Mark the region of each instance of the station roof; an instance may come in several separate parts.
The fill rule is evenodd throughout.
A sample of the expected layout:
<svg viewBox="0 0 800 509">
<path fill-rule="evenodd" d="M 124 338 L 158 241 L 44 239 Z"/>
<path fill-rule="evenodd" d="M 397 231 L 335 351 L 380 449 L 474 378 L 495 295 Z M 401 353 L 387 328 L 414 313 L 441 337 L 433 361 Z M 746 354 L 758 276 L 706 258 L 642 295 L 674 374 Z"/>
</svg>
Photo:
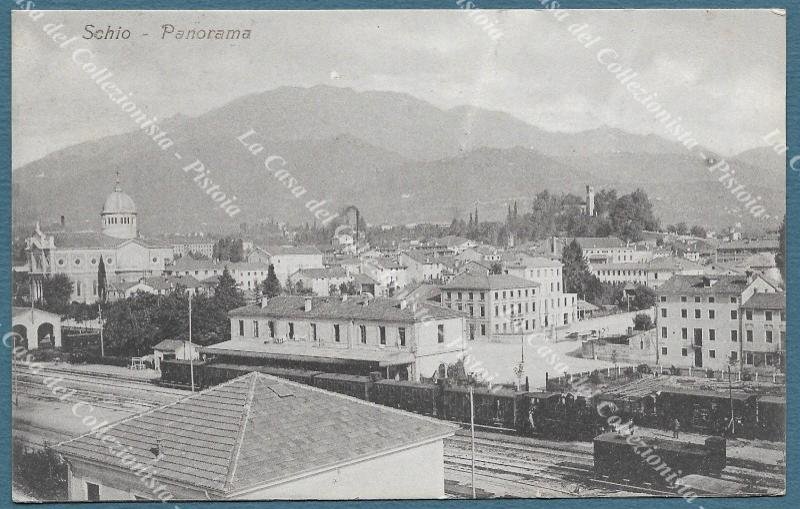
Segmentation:
<svg viewBox="0 0 800 509">
<path fill-rule="evenodd" d="M 781 292 L 768 293 L 764 292 L 754 293 L 742 306 L 743 308 L 750 309 L 784 310 L 786 306 L 786 295 Z"/>
<path fill-rule="evenodd" d="M 320 347 L 306 341 L 275 343 L 268 343 L 252 340 L 231 340 L 201 348 L 201 352 L 205 354 L 268 359 L 289 360 L 323 363 L 333 363 L 344 364 L 358 362 L 376 363 L 381 367 L 411 364 L 414 360 L 414 355 L 409 352 L 399 351 L 388 347 L 384 349 L 336 348 Z"/>
<path fill-rule="evenodd" d="M 116 442 L 141 464 L 146 465 L 158 460 L 157 478 L 194 489 L 204 489 L 214 498 L 234 497 L 240 492 L 282 483 L 318 472 L 325 472 L 372 457 L 445 438 L 454 434 L 457 427 L 437 420 L 386 407 L 264 374 L 253 372 L 228 382 L 186 397 L 176 402 L 123 420 L 55 446 L 61 454 L 130 472 L 115 455 L 109 453 L 109 443 Z"/>
<path fill-rule="evenodd" d="M 415 311 L 413 304 L 409 304 L 404 307 L 399 300 L 386 298 L 349 297 L 346 301 L 336 297 L 314 297 L 282 295 L 269 299 L 263 306 L 253 305 L 233 309 L 229 313 L 229 317 L 268 317 L 280 319 L 316 320 L 353 320 L 389 323 L 419 323 L 427 320 L 460 318 L 466 316 L 460 312 L 428 303 L 417 303 Z M 306 311 L 306 302 L 309 298 L 311 302 L 310 310 Z"/>
</svg>

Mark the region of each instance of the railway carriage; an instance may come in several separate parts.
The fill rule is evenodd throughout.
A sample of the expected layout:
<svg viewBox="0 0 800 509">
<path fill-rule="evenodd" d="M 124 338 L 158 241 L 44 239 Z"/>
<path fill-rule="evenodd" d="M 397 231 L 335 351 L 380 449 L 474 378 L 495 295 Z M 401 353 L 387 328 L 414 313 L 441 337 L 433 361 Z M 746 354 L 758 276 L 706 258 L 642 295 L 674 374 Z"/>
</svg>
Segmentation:
<svg viewBox="0 0 800 509">
<path fill-rule="evenodd" d="M 506 389 L 494 389 L 479 387 L 473 389 L 474 420 L 476 425 L 510 429 L 516 429 L 516 398 L 517 392 Z M 465 423 L 470 422 L 470 404 L 469 387 L 459 386 L 448 386 L 442 392 L 442 419 Z"/>
<path fill-rule="evenodd" d="M 703 444 L 653 438 L 637 437 L 635 441 L 630 441 L 628 437 L 613 433 L 606 433 L 596 437 L 593 441 L 594 451 L 594 467 L 596 475 L 619 481 L 631 481 L 637 483 L 650 483 L 658 485 L 668 484 L 668 473 L 674 473 L 682 475 L 697 474 L 719 476 L 726 464 L 726 448 L 725 439 L 718 437 L 708 437 Z"/>
<path fill-rule="evenodd" d="M 376 403 L 408 411 L 436 417 L 441 413 L 440 402 L 441 385 L 433 384 L 391 380 L 379 380 L 372 386 L 371 401 Z"/>
<path fill-rule="evenodd" d="M 323 373 L 313 377 L 313 384 L 318 388 L 350 396 L 364 400 L 371 401 L 370 395 L 373 384 L 371 377 L 334 373 Z"/>
<path fill-rule="evenodd" d="M 670 387 L 659 392 L 657 396 L 657 410 L 659 425 L 671 430 L 674 419 L 678 419 L 682 430 L 694 431 L 712 435 L 735 434 L 741 436 L 753 436 L 756 426 L 756 406 L 757 396 L 751 394 L 735 391 L 728 393 L 704 390 Z M 734 426 L 731 426 L 731 403 L 733 407 Z"/>
</svg>

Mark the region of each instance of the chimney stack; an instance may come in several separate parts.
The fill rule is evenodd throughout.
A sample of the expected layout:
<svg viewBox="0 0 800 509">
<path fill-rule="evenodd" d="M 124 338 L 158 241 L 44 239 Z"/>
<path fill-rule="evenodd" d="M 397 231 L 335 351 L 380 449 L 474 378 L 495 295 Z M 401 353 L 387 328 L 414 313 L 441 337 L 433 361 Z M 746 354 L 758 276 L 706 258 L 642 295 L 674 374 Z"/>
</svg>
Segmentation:
<svg viewBox="0 0 800 509">
<path fill-rule="evenodd" d="M 266 308 L 269 300 L 269 299 L 266 295 L 262 297 L 261 302 L 261 308 Z"/>
<path fill-rule="evenodd" d="M 311 297 L 306 297 L 305 300 L 305 306 L 304 308 L 305 312 L 310 312 L 312 308 L 312 301 Z"/>
<path fill-rule="evenodd" d="M 407 300 L 405 299 L 401 299 L 400 302 L 400 308 L 401 310 L 405 310 L 407 307 Z"/>
<path fill-rule="evenodd" d="M 65 217 L 66 216 L 62 215 L 60 217 L 60 224 L 63 229 L 65 226 Z"/>
</svg>

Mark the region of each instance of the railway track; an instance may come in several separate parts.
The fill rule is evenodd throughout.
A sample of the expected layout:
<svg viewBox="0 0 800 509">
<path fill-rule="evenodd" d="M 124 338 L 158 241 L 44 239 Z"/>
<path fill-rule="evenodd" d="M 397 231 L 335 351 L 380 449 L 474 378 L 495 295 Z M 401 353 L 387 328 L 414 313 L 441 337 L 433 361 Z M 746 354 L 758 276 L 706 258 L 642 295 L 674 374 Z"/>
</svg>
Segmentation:
<svg viewBox="0 0 800 509">
<path fill-rule="evenodd" d="M 87 374 L 59 369 L 46 369 L 36 373 L 27 368 L 19 369 L 15 366 L 13 383 L 21 394 L 41 400 L 56 401 L 62 394 L 53 393 L 54 384 L 47 385 L 45 379 L 51 377 L 58 381 L 58 385 L 70 390 L 71 394 L 69 400 L 79 399 L 103 408 L 136 411 L 144 410 L 170 403 L 186 395 L 185 391 L 162 388 L 145 381 L 99 374 Z"/>
<path fill-rule="evenodd" d="M 599 478 L 594 474 L 592 445 L 585 444 L 551 442 L 528 438 L 511 437 L 501 434 L 482 433 L 480 437 L 476 436 L 476 468 L 492 476 L 505 479 L 509 482 L 524 483 L 526 477 L 534 476 L 532 487 L 536 487 L 536 480 L 546 479 L 563 487 L 565 483 L 580 487 L 581 496 L 610 496 L 622 494 L 664 496 L 679 496 L 675 491 L 659 486 L 621 483 L 613 480 Z M 722 474 L 721 478 L 743 484 L 780 491 L 785 489 L 785 482 L 782 474 L 729 465 Z M 471 445 L 469 436 L 457 435 L 446 440 L 445 461 L 453 468 L 471 468 Z M 521 477 L 514 481 L 508 479 L 508 475 Z"/>
</svg>

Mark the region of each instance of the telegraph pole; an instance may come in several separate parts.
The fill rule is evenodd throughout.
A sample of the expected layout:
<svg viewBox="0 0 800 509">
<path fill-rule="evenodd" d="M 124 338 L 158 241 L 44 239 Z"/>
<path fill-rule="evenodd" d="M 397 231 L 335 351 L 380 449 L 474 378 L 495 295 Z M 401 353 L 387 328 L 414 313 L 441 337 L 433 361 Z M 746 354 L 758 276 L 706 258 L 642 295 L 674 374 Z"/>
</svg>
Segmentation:
<svg viewBox="0 0 800 509">
<path fill-rule="evenodd" d="M 195 391 L 194 379 L 193 362 L 193 356 L 192 333 L 192 296 L 190 292 L 189 297 L 189 332 L 188 336 L 189 340 L 190 371 L 190 376 L 191 392 Z"/>
<path fill-rule="evenodd" d="M 475 473 L 475 445 L 474 422 L 474 407 L 473 388 L 471 384 L 469 388 L 470 404 L 470 416 L 471 438 L 471 476 L 472 498 L 476 500 Z"/>
<path fill-rule="evenodd" d="M 101 353 L 101 357 L 104 357 L 104 338 L 103 334 L 104 324 L 102 318 L 102 309 L 100 303 L 98 303 L 98 310 L 100 329 L 100 339 Z"/>
</svg>

